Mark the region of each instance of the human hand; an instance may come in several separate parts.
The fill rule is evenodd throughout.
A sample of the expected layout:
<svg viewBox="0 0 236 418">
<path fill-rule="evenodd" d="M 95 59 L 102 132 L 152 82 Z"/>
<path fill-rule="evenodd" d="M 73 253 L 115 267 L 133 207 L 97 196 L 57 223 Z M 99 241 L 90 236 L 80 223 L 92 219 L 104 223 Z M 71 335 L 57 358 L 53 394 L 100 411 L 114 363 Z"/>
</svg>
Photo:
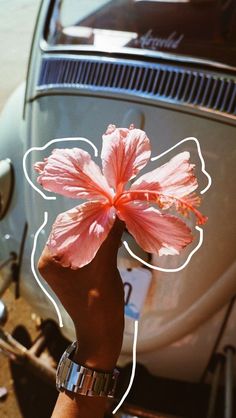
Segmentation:
<svg viewBox="0 0 236 418">
<path fill-rule="evenodd" d="M 76 270 L 61 266 L 52 256 L 47 246 L 44 249 L 39 260 L 38 267 L 40 273 L 58 297 L 74 322 L 78 345 L 73 360 L 82 365 L 98 370 L 107 371 L 111 371 L 115 366 L 121 350 L 123 336 L 124 322 L 124 297 L 123 284 L 117 266 L 117 253 L 124 228 L 124 223 L 117 219 L 107 238 L 98 251 L 94 259 L 87 265 Z"/>
</svg>

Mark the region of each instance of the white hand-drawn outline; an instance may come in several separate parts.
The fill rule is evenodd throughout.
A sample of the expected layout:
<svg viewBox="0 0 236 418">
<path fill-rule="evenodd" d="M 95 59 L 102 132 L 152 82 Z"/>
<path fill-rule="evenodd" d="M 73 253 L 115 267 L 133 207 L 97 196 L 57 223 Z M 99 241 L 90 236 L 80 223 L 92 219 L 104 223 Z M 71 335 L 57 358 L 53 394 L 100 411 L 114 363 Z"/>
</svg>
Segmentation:
<svg viewBox="0 0 236 418">
<path fill-rule="evenodd" d="M 34 189 L 38 193 L 46 200 L 56 200 L 56 196 L 47 196 L 38 188 L 34 184 L 30 179 L 27 172 L 26 165 L 26 160 L 28 155 L 33 151 L 37 151 L 45 149 L 52 144 L 57 142 L 68 141 L 82 141 L 87 143 L 92 146 L 94 152 L 94 156 L 97 157 L 98 155 L 98 150 L 96 146 L 89 140 L 85 138 L 79 137 L 77 138 L 66 138 L 54 139 L 47 142 L 44 146 L 38 147 L 32 147 L 28 149 L 25 153 L 23 157 L 23 169 L 25 177 L 28 182 Z M 34 277 L 41 289 L 46 295 L 54 306 L 57 314 L 60 327 L 63 327 L 63 323 L 61 314 L 57 304 L 53 297 L 50 294 L 44 287 L 37 275 L 35 269 L 34 265 L 35 265 L 34 259 L 36 248 L 38 236 L 42 229 L 46 226 L 48 219 L 48 213 L 44 211 L 44 221 L 35 234 L 33 246 L 31 254 L 31 269 Z"/>
<path fill-rule="evenodd" d="M 70 141 L 82 141 L 87 143 L 93 148 L 95 157 L 99 156 L 98 155 L 98 150 L 94 143 L 87 138 L 80 137 L 76 138 L 65 138 L 55 139 L 48 141 L 44 146 L 38 147 L 32 147 L 28 149 L 25 153 L 23 157 L 23 168 L 25 176 L 30 185 L 46 200 L 56 200 L 56 196 L 47 196 L 38 188 L 34 184 L 30 179 L 27 172 L 26 167 L 26 159 L 30 152 L 34 151 L 43 150 L 52 144 L 57 142 Z M 172 269 L 168 269 L 159 267 L 155 265 L 149 263 L 139 257 L 131 250 L 127 241 L 122 241 L 126 249 L 130 256 L 139 261 L 143 264 L 150 268 L 164 272 L 176 272 L 181 270 L 185 268 L 190 261 L 192 257 L 201 246 L 203 242 L 203 229 L 197 226 L 194 228 L 199 231 L 199 241 L 195 248 L 191 252 L 188 256 L 185 262 L 180 266 L 176 268 Z M 205 169 L 205 162 L 202 155 L 200 145 L 198 140 L 194 137 L 187 137 L 157 156 L 151 158 L 151 161 L 155 161 L 165 155 L 172 150 L 176 148 L 183 143 L 189 141 L 193 141 L 196 143 L 199 157 L 202 165 L 201 170 L 206 176 L 208 180 L 208 185 L 199 193 L 204 194 L 208 190 L 212 183 L 211 177 Z M 40 286 L 44 291 L 47 296 L 48 292 L 44 288 L 41 283 Z M 54 304 L 58 315 L 58 308 L 54 299 Z M 35 278 L 37 276 L 34 269 L 33 274 Z M 36 278 L 38 284 L 40 279 Z M 59 317 L 59 323 L 61 324 L 61 320 Z M 50 295 L 51 302 L 53 298 Z"/>
<path fill-rule="evenodd" d="M 60 311 L 56 302 L 52 296 L 50 294 L 44 287 L 41 282 L 36 273 L 34 265 L 34 258 L 37 244 L 37 240 L 40 233 L 47 223 L 48 219 L 48 212 L 44 212 L 44 221 L 37 231 L 34 236 L 33 246 L 31 254 L 31 269 L 35 279 L 42 290 L 46 295 L 54 306 L 55 309 L 58 317 L 60 327 L 63 327 L 62 317 Z"/>
<path fill-rule="evenodd" d="M 190 261 L 192 257 L 201 246 L 203 242 L 203 229 L 197 226 L 194 228 L 199 231 L 200 235 L 199 236 L 199 241 L 195 248 L 191 252 L 188 256 L 185 262 L 181 266 L 172 269 L 162 268 L 152 264 L 148 263 L 144 260 L 139 257 L 131 250 L 127 241 L 122 241 L 128 253 L 134 258 L 139 261 L 146 266 L 158 271 L 167 272 L 176 272 L 181 270 L 185 268 Z M 205 162 L 203 158 L 200 145 L 198 140 L 194 137 L 187 137 L 157 156 L 151 158 L 151 161 L 155 161 L 163 156 L 183 143 L 189 141 L 193 141 L 196 143 L 199 157 L 201 162 L 201 170 L 206 176 L 208 180 L 208 184 L 204 189 L 199 192 L 203 195 L 210 187 L 212 183 L 211 177 L 205 169 Z"/>
<path fill-rule="evenodd" d="M 32 181 L 30 179 L 27 172 L 26 165 L 26 160 L 28 155 L 33 151 L 37 151 L 46 149 L 46 148 L 52 144 L 57 142 L 68 141 L 82 141 L 87 143 L 93 147 L 94 151 L 94 156 L 97 157 L 98 155 L 98 150 L 94 143 L 93 142 L 85 138 L 79 137 L 77 138 L 65 138 L 55 139 L 51 140 L 44 145 L 45 146 L 37 147 L 32 147 L 28 149 L 25 153 L 23 157 L 23 168 L 24 174 L 29 184 L 46 200 L 56 200 L 56 196 L 46 196 L 40 189 L 36 187 Z"/>
<path fill-rule="evenodd" d="M 83 141 L 88 143 L 93 147 L 95 156 L 96 158 L 98 155 L 98 149 L 89 139 L 78 137 L 80 138 L 64 138 L 51 140 L 42 147 L 32 147 L 26 151 L 23 157 L 23 168 L 25 176 L 30 185 L 46 200 L 56 200 L 56 196 L 47 196 L 33 184 L 28 175 L 26 168 L 26 159 L 30 152 L 44 149 L 53 143 L 65 141 Z M 38 236 L 41 231 L 47 223 L 48 217 L 48 213 L 44 211 L 44 221 L 35 234 L 33 247 L 31 255 L 31 268 L 34 276 L 39 286 L 48 297 L 54 306 L 58 317 L 60 327 L 63 327 L 62 317 L 56 302 L 43 286 L 35 271 L 34 264 L 34 258 Z M 148 263 L 133 253 L 126 241 L 122 241 L 126 249 L 131 256 L 147 266 L 156 270 L 167 272 L 174 272 L 179 271 L 186 267 L 193 255 L 201 246 L 203 242 L 203 229 L 197 226 L 194 228 L 199 231 L 199 241 L 197 245 L 188 256 L 186 261 L 180 267 L 173 269 L 166 269 L 158 267 Z M 116 413 L 123 403 L 131 389 L 135 377 L 136 365 L 136 355 L 138 332 L 138 320 L 134 320 L 134 327 L 133 352 L 132 370 L 129 384 L 124 394 L 116 408 L 112 411 L 112 415 Z M 160 158 L 181 144 L 187 141 L 193 140 L 197 145 L 198 154 L 202 165 L 202 171 L 206 176 L 208 180 L 208 185 L 199 193 L 203 194 L 210 188 L 212 181 L 211 177 L 205 169 L 205 162 L 202 156 L 200 145 L 198 140 L 194 137 L 189 137 L 180 141 L 172 147 L 155 157 L 152 157 L 150 161 L 154 161 Z"/>
<path fill-rule="evenodd" d="M 112 414 L 115 414 L 123 403 L 128 394 L 129 393 L 133 383 L 135 375 L 136 367 L 136 350 L 137 346 L 138 330 L 138 320 L 135 320 L 134 323 L 134 330 L 133 345 L 133 349 L 132 351 L 133 355 L 132 368 L 130 380 L 129 384 L 126 390 L 119 403 L 116 407 L 112 412 Z"/>
<path fill-rule="evenodd" d="M 124 246 L 130 255 L 134 258 L 138 260 L 143 264 L 153 269 L 165 272 L 176 272 L 181 270 L 187 266 L 193 255 L 201 246 L 203 242 L 203 229 L 197 226 L 194 228 L 199 231 L 199 241 L 197 245 L 191 252 L 188 256 L 186 260 L 180 267 L 173 269 L 164 269 L 148 263 L 133 253 L 126 241 L 123 241 Z M 197 145 L 198 154 L 201 161 L 201 166 L 202 164 L 201 170 L 206 176 L 208 180 L 208 185 L 199 193 L 203 194 L 209 189 L 212 183 L 211 177 L 205 169 L 205 162 L 202 156 L 200 145 L 198 140 L 194 137 L 189 137 L 180 141 L 175 145 L 159 155 L 151 158 L 151 161 L 154 161 L 160 158 L 181 144 L 190 140 L 193 140 Z M 133 352 L 133 358 L 132 371 L 129 384 L 127 389 L 116 408 L 111 413 L 115 414 L 123 403 L 129 392 L 132 386 L 134 380 L 136 367 L 136 352 L 138 332 L 138 321 L 135 321 L 134 325 L 135 327 L 134 331 Z"/>
<path fill-rule="evenodd" d="M 203 229 L 197 226 L 194 228 L 199 231 L 199 241 L 197 245 L 191 252 L 188 256 L 186 260 L 180 267 L 169 269 L 159 267 L 151 264 L 139 257 L 131 250 L 127 242 L 128 241 L 123 241 L 123 243 L 126 249 L 131 256 L 135 259 L 139 261 L 143 264 L 152 269 L 164 272 L 177 272 L 185 268 L 191 259 L 193 255 L 201 246 L 203 242 Z"/>
<path fill-rule="evenodd" d="M 202 167 L 201 168 L 202 172 L 205 174 L 208 179 L 208 183 L 207 186 L 199 193 L 203 194 L 209 189 L 212 183 L 212 181 L 211 177 L 207 171 L 205 169 L 205 162 L 203 158 L 199 141 L 194 137 L 188 137 L 184 139 L 179 141 L 179 142 L 162 153 L 156 156 L 151 158 L 151 161 L 155 161 L 165 155 L 169 152 L 174 149 L 178 146 L 188 141 L 193 141 L 196 143 L 199 157 L 201 162 Z"/>
</svg>

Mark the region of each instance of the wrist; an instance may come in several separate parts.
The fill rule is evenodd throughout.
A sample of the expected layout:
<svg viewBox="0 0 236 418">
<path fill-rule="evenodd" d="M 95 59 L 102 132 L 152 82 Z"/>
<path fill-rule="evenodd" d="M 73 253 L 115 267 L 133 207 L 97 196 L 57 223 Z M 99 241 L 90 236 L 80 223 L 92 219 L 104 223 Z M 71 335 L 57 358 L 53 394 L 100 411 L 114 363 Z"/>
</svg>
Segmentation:
<svg viewBox="0 0 236 418">
<path fill-rule="evenodd" d="M 111 373 L 114 369 L 118 358 L 118 354 L 113 352 L 108 352 L 104 350 L 104 346 L 100 351 L 96 346 L 96 349 L 87 347 L 82 347 L 77 341 L 77 346 L 74 352 L 71 357 L 71 360 L 78 364 L 88 368 L 94 369 L 94 370 L 98 371 Z"/>
<path fill-rule="evenodd" d="M 112 371 L 115 367 L 120 354 L 123 340 L 124 321 L 123 308 L 120 313 L 118 311 L 116 317 L 109 317 L 113 320 L 108 321 L 98 319 L 94 322 L 89 324 L 85 327 L 75 325 L 77 340 L 77 345 L 73 357 L 74 361 L 89 368 L 104 371 Z M 88 328 L 92 330 L 92 332 L 88 332 Z"/>
</svg>

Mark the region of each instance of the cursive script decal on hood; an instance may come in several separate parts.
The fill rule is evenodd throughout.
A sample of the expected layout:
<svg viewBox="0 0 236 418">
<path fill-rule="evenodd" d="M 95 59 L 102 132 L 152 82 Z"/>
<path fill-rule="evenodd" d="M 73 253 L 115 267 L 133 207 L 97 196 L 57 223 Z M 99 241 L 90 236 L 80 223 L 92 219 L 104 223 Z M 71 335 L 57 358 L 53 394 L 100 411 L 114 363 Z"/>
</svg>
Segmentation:
<svg viewBox="0 0 236 418">
<path fill-rule="evenodd" d="M 174 31 L 167 37 L 161 37 L 153 36 L 152 33 L 152 29 L 151 29 L 143 35 L 134 40 L 133 45 L 135 47 L 139 47 L 143 49 L 149 49 L 156 50 L 161 48 L 170 49 L 177 49 L 184 37 L 184 33 L 179 35 Z"/>
</svg>

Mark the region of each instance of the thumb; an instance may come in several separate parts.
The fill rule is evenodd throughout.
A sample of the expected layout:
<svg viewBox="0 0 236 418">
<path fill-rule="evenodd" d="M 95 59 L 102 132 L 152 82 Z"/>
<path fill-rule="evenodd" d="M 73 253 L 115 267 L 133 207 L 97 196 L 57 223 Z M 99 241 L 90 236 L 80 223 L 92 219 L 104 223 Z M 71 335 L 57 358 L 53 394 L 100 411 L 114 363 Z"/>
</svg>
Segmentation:
<svg viewBox="0 0 236 418">
<path fill-rule="evenodd" d="M 99 256 L 114 257 L 112 256 L 116 257 L 119 248 L 121 243 L 121 238 L 124 231 L 125 225 L 125 223 L 118 218 L 117 219 L 117 216 L 114 224 L 105 241 L 104 241 L 97 254 Z"/>
</svg>

